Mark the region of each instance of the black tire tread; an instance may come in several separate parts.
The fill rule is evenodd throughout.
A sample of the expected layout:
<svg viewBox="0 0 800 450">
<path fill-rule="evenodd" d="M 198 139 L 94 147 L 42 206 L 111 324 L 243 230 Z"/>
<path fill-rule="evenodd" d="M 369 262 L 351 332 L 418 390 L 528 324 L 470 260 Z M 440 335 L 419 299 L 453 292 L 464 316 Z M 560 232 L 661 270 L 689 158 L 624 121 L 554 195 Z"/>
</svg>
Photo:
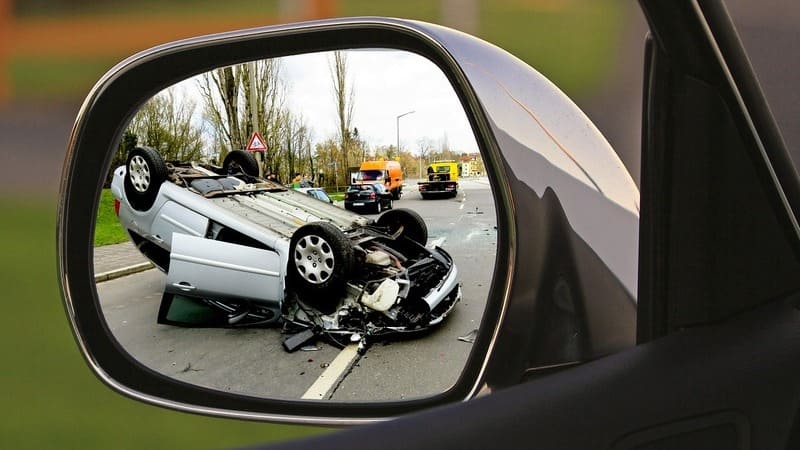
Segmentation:
<svg viewBox="0 0 800 450">
<path fill-rule="evenodd" d="M 290 286 L 307 299 L 311 304 L 324 312 L 338 302 L 338 298 L 341 293 L 353 270 L 354 251 L 350 240 L 337 226 L 325 221 L 306 223 L 295 231 L 290 241 L 287 274 Z M 316 234 L 325 239 L 331 247 L 336 258 L 333 273 L 330 279 L 321 284 L 313 284 L 306 282 L 298 272 L 294 262 L 294 252 L 298 242 L 301 238 L 311 234 Z"/>
<path fill-rule="evenodd" d="M 154 203 L 162 183 L 167 180 L 169 173 L 167 166 L 162 156 L 154 148 L 143 146 L 139 146 L 130 151 L 126 160 L 126 174 L 124 180 L 124 187 L 126 199 L 132 208 L 138 211 L 146 211 L 150 209 Z M 150 169 L 151 179 L 148 189 L 144 192 L 138 192 L 134 187 L 127 172 L 129 169 L 130 160 L 136 155 L 140 155 L 144 158 Z"/>
<path fill-rule="evenodd" d="M 237 164 L 241 169 L 243 173 L 250 176 L 257 177 L 259 173 L 259 168 L 258 163 L 252 153 L 244 150 L 233 150 L 226 155 L 223 161 L 223 165 L 222 165 L 224 173 L 231 174 L 230 165 L 233 163 Z"/>
<path fill-rule="evenodd" d="M 376 224 L 381 227 L 387 227 L 392 235 L 402 224 L 404 230 L 401 236 L 406 237 L 422 245 L 427 245 L 428 233 L 427 226 L 423 218 L 416 212 L 412 210 L 403 208 L 389 210 L 378 218 Z"/>
</svg>

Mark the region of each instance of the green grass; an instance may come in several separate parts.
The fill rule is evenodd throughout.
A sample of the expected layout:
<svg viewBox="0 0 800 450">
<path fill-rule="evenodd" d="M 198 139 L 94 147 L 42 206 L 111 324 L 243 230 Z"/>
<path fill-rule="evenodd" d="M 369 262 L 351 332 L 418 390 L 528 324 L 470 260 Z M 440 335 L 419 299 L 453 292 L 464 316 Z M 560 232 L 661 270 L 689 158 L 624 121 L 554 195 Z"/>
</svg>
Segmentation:
<svg viewBox="0 0 800 450">
<path fill-rule="evenodd" d="M 343 192 L 338 192 L 328 193 L 328 195 L 334 202 L 343 201 L 344 199 L 344 192 L 342 191 Z"/>
<path fill-rule="evenodd" d="M 86 95 L 97 80 L 125 55 L 120 55 L 96 58 L 84 58 L 48 56 L 44 57 L 26 57 L 20 56 L 12 58 L 8 67 L 9 78 L 16 96 L 22 98 L 46 100 L 72 98 Z"/>
<path fill-rule="evenodd" d="M 226 448 L 287 439 L 324 432 L 321 428 L 265 424 L 211 418 L 172 411 L 140 403 L 113 392 L 102 384 L 90 371 L 80 355 L 70 331 L 57 284 L 55 247 L 55 204 L 49 200 L 0 196 L 0 215 L 3 219 L 3 231 L 0 235 L 0 244 L 4 257 L 0 263 L 0 278 L 6 310 L 17 312 L 7 316 L 0 331 L 0 354 L 2 358 L 0 408 L 4 413 L 0 426 L 0 449 L 19 449 L 78 448 L 83 449 L 199 449 Z"/>
<path fill-rule="evenodd" d="M 568 94 L 574 96 L 590 93 L 601 85 L 615 63 L 615 54 L 624 24 L 624 6 L 618 0 L 574 0 L 567 2 L 524 2 L 512 0 L 480 0 L 479 5 L 479 28 L 474 31 L 476 35 L 508 51 L 523 60 L 546 76 Z M 345 0 L 343 4 L 343 14 L 348 15 L 386 15 L 442 23 L 438 2 L 415 0 L 403 2 L 378 2 L 371 0 Z"/>
<path fill-rule="evenodd" d="M 483 2 L 479 35 L 484 39 L 501 47 L 523 60 L 546 76 L 569 95 L 576 96 L 588 93 L 600 86 L 615 63 L 615 51 L 619 44 L 623 22 L 624 7 L 616 0 L 569 1 L 562 6 L 549 9 L 519 8 L 517 2 Z"/>
<path fill-rule="evenodd" d="M 592 93 L 603 83 L 616 63 L 615 56 L 624 23 L 625 6 L 615 0 L 573 0 L 569 2 L 522 2 L 514 0 L 481 0 L 479 4 L 479 27 L 475 32 L 478 36 L 507 50 L 540 71 L 573 97 Z M 15 56 L 10 62 L 9 74 L 15 95 L 20 98 L 74 98 L 82 96 L 102 74 L 125 55 L 121 53 L 105 57 L 85 58 L 44 56 L 40 57 Z M 34 2 L 19 13 L 25 16 L 48 16 L 68 18 L 74 16 L 134 14 L 155 17 L 171 17 L 182 21 L 185 14 L 239 16 L 245 14 L 272 16 L 277 12 L 277 3 L 252 0 L 238 0 L 230 2 L 199 0 L 166 3 L 155 0 L 146 0 L 141 2 L 88 3 L 56 2 L 46 8 L 38 8 Z M 438 1 L 412 0 L 404 2 L 364 0 L 341 0 L 341 15 L 382 15 L 409 18 L 440 23 L 442 19 Z"/>
<path fill-rule="evenodd" d="M 395 17 L 399 17 L 432 22 L 438 21 L 440 7 L 438 1 L 422 0 L 390 1 L 360 0 L 343 0 L 341 10 L 342 16 L 358 16 L 369 15 Z"/>
<path fill-rule="evenodd" d="M 278 10 L 278 2 L 274 0 L 229 0 L 222 2 L 218 0 L 174 0 L 167 2 L 160 0 L 142 0 L 91 2 L 87 1 L 79 2 L 72 0 L 50 0 L 46 1 L 20 1 L 14 3 L 14 13 L 20 17 L 60 17 L 102 15 L 173 15 L 184 17 L 190 17 L 194 15 L 221 14 L 230 14 L 232 10 L 241 13 L 248 12 L 253 15 L 276 15 Z"/>
<path fill-rule="evenodd" d="M 109 189 L 103 189 L 101 195 L 100 203 L 97 216 L 97 221 L 95 231 L 94 246 L 100 246 L 119 243 L 127 241 L 128 237 L 124 230 L 120 224 L 114 210 L 114 198 Z"/>
</svg>

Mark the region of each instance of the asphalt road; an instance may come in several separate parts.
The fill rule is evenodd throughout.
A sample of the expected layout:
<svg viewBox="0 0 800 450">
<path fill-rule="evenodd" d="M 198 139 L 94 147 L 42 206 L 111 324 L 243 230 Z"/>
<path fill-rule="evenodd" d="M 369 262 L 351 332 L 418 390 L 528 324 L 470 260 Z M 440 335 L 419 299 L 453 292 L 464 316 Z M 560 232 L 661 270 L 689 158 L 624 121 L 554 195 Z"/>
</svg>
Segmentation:
<svg viewBox="0 0 800 450">
<path fill-rule="evenodd" d="M 488 293 L 496 248 L 495 212 L 488 179 L 468 179 L 461 182 L 461 191 L 455 199 L 421 200 L 412 182 L 394 206 L 413 209 L 424 217 L 429 228 L 429 245 L 439 245 L 448 251 L 456 262 L 462 283 L 463 299 L 441 326 L 422 336 L 412 339 L 372 344 L 362 357 L 348 349 L 341 351 L 323 341 L 318 341 L 304 350 L 288 353 L 283 350 L 280 330 L 272 328 L 229 329 L 207 328 L 186 328 L 157 324 L 156 319 L 166 275 L 152 270 L 97 284 L 103 311 L 110 328 L 125 350 L 149 368 L 184 381 L 221 390 L 275 398 L 319 398 L 343 401 L 394 400 L 426 396 L 444 391 L 456 381 L 471 349 L 471 344 L 458 339 L 478 329 Z"/>
</svg>

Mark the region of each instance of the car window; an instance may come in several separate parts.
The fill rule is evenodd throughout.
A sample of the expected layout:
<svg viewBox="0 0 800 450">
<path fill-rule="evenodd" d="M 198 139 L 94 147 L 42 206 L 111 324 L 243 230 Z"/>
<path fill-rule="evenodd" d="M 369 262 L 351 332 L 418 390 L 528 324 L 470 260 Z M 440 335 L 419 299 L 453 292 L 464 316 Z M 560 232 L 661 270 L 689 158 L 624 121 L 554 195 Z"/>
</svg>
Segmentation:
<svg viewBox="0 0 800 450">
<path fill-rule="evenodd" d="M 361 172 L 361 179 L 364 181 L 374 181 L 379 180 L 383 178 L 383 172 L 379 170 L 366 170 Z"/>
<path fill-rule="evenodd" d="M 328 202 L 330 199 L 326 193 L 324 191 L 320 190 L 314 190 L 316 191 L 312 191 L 313 194 L 317 199 Z"/>
</svg>

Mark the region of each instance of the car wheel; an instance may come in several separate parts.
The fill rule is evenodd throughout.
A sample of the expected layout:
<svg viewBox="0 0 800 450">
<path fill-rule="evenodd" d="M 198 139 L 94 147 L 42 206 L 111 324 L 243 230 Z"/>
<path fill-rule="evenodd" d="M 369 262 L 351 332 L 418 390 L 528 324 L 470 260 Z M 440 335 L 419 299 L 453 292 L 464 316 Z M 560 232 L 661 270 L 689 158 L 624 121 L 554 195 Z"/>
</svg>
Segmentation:
<svg viewBox="0 0 800 450">
<path fill-rule="evenodd" d="M 376 214 L 380 214 L 381 213 L 383 209 L 381 200 L 377 200 L 379 201 L 376 201 L 375 212 Z"/>
<path fill-rule="evenodd" d="M 310 294 L 305 297 L 309 303 L 323 311 L 332 306 L 338 302 L 338 295 L 342 290 L 351 273 L 353 264 L 353 250 L 351 242 L 339 228 L 327 222 L 313 222 L 300 227 L 293 235 L 290 241 L 290 255 L 288 272 L 291 284 L 302 294 Z"/>
<path fill-rule="evenodd" d="M 393 191 L 392 192 L 392 196 L 393 200 L 399 200 L 401 196 L 401 188 L 400 190 L 399 188 Z"/>
<path fill-rule="evenodd" d="M 392 208 L 393 210 L 393 200 L 390 200 L 388 204 L 387 209 L 391 210 Z"/>
<path fill-rule="evenodd" d="M 162 157 L 155 149 L 148 147 L 135 147 L 128 155 L 126 162 L 126 175 L 124 179 L 124 187 L 126 199 L 132 208 L 139 211 L 147 211 L 152 207 L 162 183 L 167 180 L 168 170 Z"/>
<path fill-rule="evenodd" d="M 251 176 L 256 177 L 259 175 L 259 167 L 254 155 L 250 152 L 242 150 L 233 150 L 227 154 L 223 161 L 223 170 L 225 174 L 232 175 L 240 173 Z"/>
<path fill-rule="evenodd" d="M 426 245 L 428 237 L 428 232 L 426 224 L 420 215 L 412 210 L 401 208 L 388 211 L 379 217 L 376 223 L 381 227 L 386 227 L 389 234 L 394 235 L 398 238 L 405 237 L 414 241 L 422 245 Z"/>
</svg>

